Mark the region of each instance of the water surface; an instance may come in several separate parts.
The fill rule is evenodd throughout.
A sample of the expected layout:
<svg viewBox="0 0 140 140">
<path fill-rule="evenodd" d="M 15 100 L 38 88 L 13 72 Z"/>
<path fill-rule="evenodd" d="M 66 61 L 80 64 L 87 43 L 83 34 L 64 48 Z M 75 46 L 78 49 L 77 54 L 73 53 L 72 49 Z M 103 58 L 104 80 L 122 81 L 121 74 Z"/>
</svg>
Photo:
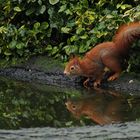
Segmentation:
<svg viewBox="0 0 140 140">
<path fill-rule="evenodd" d="M 50 127 L 61 128 L 59 127 L 81 126 L 85 126 L 106 125 L 106 124 L 131 122 L 133 121 L 139 123 L 140 113 L 140 98 L 139 94 L 130 95 L 129 90 L 127 93 L 118 91 L 114 91 L 110 89 L 99 90 L 89 89 L 82 88 L 82 89 L 54 87 L 41 84 L 37 84 L 34 82 L 29 83 L 17 81 L 2 77 L 0 77 L 0 129 L 17 129 L 21 128 Z"/>
</svg>

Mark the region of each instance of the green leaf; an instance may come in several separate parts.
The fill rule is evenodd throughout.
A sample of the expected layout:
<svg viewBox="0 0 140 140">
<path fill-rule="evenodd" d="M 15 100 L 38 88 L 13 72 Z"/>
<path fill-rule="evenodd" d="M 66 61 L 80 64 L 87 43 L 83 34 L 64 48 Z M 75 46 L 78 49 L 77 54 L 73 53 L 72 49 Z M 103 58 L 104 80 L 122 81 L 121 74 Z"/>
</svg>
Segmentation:
<svg viewBox="0 0 140 140">
<path fill-rule="evenodd" d="M 0 33 L 7 33 L 7 28 L 3 26 L 1 26 L 0 29 Z"/>
<path fill-rule="evenodd" d="M 59 10 L 58 12 L 64 12 L 62 11 L 66 10 L 66 4 L 64 5 L 62 5 Z"/>
<path fill-rule="evenodd" d="M 61 30 L 63 33 L 69 33 L 71 29 L 67 27 L 62 27 Z"/>
<path fill-rule="evenodd" d="M 69 54 L 74 53 L 78 51 L 78 47 L 74 45 L 68 45 L 64 47 L 65 50 L 67 55 L 71 55 Z"/>
<path fill-rule="evenodd" d="M 6 50 L 4 53 L 4 55 L 8 56 L 12 55 L 12 52 L 10 50 Z"/>
<path fill-rule="evenodd" d="M 37 22 L 34 24 L 34 28 L 37 29 L 40 27 L 40 24 L 41 23 Z"/>
<path fill-rule="evenodd" d="M 77 41 L 79 39 L 78 35 L 73 35 L 70 39 L 71 42 Z"/>
<path fill-rule="evenodd" d="M 52 55 L 56 54 L 59 50 L 57 46 L 56 46 L 52 48 L 52 53 L 51 51 Z"/>
<path fill-rule="evenodd" d="M 123 10 L 127 8 L 131 8 L 133 6 L 126 4 L 122 5 L 121 6 L 121 7 Z"/>
<path fill-rule="evenodd" d="M 42 22 L 41 25 L 41 29 L 47 29 L 49 26 L 48 22 Z"/>
<path fill-rule="evenodd" d="M 108 15 L 107 14 L 106 18 L 110 19 L 114 17 L 112 15 Z"/>
<path fill-rule="evenodd" d="M 52 29 L 50 27 L 46 32 L 46 36 L 49 37 L 51 37 Z"/>
<path fill-rule="evenodd" d="M 38 0 L 38 4 L 41 5 L 42 5 L 42 0 Z"/>
<path fill-rule="evenodd" d="M 52 49 L 52 46 L 51 45 L 47 45 L 46 49 L 44 50 L 49 51 L 53 50 Z"/>
<path fill-rule="evenodd" d="M 49 0 L 49 3 L 52 5 L 54 5 L 58 3 L 60 1 L 58 0 Z"/>
<path fill-rule="evenodd" d="M 140 19 L 140 12 L 136 12 L 134 16 L 135 18 Z"/>
<path fill-rule="evenodd" d="M 25 25 L 23 25 L 18 29 L 19 31 L 24 29 L 25 27 Z"/>
<path fill-rule="evenodd" d="M 88 46 L 82 45 L 81 45 L 79 49 L 79 53 L 84 53 L 88 50 Z"/>
<path fill-rule="evenodd" d="M 42 5 L 40 9 L 40 13 L 43 14 L 46 10 L 46 6 L 44 5 Z"/>
<path fill-rule="evenodd" d="M 89 35 L 85 34 L 79 37 L 82 39 L 87 39 L 89 37 L 87 36 Z"/>
<path fill-rule="evenodd" d="M 81 32 L 85 31 L 85 29 L 80 27 L 76 30 L 76 34 L 80 34 Z"/>
<path fill-rule="evenodd" d="M 8 47 L 8 48 L 13 49 L 17 48 L 16 47 L 17 42 L 18 41 L 14 40 L 12 41 L 11 41 Z"/>
<path fill-rule="evenodd" d="M 121 5 L 121 9 L 124 9 L 122 10 L 126 9 L 126 6 L 125 5 Z"/>
<path fill-rule="evenodd" d="M 14 7 L 14 11 L 20 12 L 23 11 L 19 8 L 21 7 Z"/>
<path fill-rule="evenodd" d="M 29 9 L 25 12 L 27 16 L 28 16 L 35 12 L 35 8 L 33 7 Z"/>
<path fill-rule="evenodd" d="M 117 6 L 117 9 L 121 7 L 121 4 L 117 4 L 116 8 Z"/>
<path fill-rule="evenodd" d="M 18 43 L 16 46 L 17 49 L 22 49 L 24 47 L 24 43 Z"/>
<path fill-rule="evenodd" d="M 73 15 L 72 11 L 69 9 L 68 9 L 65 11 L 67 15 Z"/>
</svg>

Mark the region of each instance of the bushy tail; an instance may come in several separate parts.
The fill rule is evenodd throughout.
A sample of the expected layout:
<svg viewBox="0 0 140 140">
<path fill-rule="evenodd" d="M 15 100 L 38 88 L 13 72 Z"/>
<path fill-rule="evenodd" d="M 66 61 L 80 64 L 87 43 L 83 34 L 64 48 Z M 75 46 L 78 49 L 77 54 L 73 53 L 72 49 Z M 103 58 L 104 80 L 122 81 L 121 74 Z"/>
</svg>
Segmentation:
<svg viewBox="0 0 140 140">
<path fill-rule="evenodd" d="M 129 47 L 136 39 L 140 38 L 140 22 L 134 22 L 132 23 L 131 23 L 120 26 L 115 35 L 113 41 L 115 44 L 115 45 L 121 53 L 125 53 Z"/>
</svg>

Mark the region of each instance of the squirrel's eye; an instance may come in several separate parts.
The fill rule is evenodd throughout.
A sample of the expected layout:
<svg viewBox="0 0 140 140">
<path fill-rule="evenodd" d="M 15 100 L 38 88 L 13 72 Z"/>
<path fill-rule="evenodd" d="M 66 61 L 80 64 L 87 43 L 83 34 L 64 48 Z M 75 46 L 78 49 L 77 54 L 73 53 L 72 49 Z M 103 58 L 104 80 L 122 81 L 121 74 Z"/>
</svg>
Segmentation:
<svg viewBox="0 0 140 140">
<path fill-rule="evenodd" d="M 74 70 L 74 66 L 72 66 L 71 65 L 70 70 Z"/>
<path fill-rule="evenodd" d="M 74 111 L 76 108 L 76 106 L 74 105 L 72 107 Z"/>
</svg>

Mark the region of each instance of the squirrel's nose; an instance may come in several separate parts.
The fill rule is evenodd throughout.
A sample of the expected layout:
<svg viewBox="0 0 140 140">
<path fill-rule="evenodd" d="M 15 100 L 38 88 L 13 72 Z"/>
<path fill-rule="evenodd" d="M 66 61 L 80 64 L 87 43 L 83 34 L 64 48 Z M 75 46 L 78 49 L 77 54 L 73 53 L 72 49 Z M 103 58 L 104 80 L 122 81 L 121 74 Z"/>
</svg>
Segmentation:
<svg viewBox="0 0 140 140">
<path fill-rule="evenodd" d="M 70 74 L 66 71 L 64 71 L 64 75 L 68 75 Z"/>
<path fill-rule="evenodd" d="M 68 72 L 64 71 L 64 75 L 67 75 L 67 73 Z"/>
<path fill-rule="evenodd" d="M 65 105 L 68 106 L 68 103 L 66 101 Z"/>
</svg>

